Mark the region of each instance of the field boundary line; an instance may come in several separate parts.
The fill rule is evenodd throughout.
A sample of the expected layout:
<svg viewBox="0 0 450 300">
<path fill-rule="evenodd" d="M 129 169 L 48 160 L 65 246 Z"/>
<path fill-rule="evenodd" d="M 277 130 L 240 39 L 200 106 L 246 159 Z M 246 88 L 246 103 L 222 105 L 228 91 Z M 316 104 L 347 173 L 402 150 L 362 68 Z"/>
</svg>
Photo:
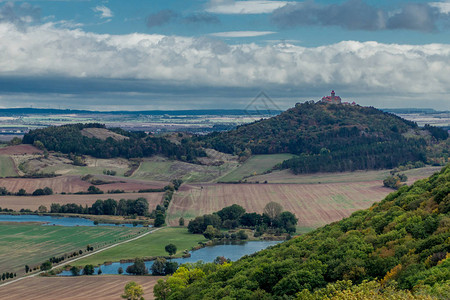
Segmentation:
<svg viewBox="0 0 450 300">
<path fill-rule="evenodd" d="M 0 288 L 2 287 L 24 279 L 34 277 L 44 273 L 66 265 L 78 260 L 86 258 L 117 246 L 123 244 L 133 241 L 137 240 L 145 236 L 153 233 L 159 230 L 170 227 L 168 226 L 164 227 L 156 228 L 143 234 L 125 241 L 120 242 L 106 247 L 95 251 L 95 252 L 90 253 L 83 256 L 72 259 L 61 264 L 59 264 L 46 271 L 40 271 L 36 273 L 28 275 L 0 284 Z"/>
</svg>

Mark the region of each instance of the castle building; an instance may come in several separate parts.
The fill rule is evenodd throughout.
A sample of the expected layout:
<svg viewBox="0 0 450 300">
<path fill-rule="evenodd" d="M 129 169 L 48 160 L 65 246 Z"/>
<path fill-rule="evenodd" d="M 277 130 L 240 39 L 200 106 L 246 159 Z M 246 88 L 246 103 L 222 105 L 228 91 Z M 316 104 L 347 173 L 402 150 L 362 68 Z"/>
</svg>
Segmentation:
<svg viewBox="0 0 450 300">
<path fill-rule="evenodd" d="M 330 96 L 326 96 L 321 99 L 321 102 L 336 104 L 341 104 L 341 99 L 340 97 L 335 95 L 335 91 L 333 89 Z"/>
</svg>

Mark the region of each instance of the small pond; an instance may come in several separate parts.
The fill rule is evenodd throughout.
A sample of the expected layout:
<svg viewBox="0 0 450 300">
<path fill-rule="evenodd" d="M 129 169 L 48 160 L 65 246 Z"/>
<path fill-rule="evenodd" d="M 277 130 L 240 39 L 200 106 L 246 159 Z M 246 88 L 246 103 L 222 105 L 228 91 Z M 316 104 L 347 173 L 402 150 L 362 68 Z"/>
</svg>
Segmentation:
<svg viewBox="0 0 450 300">
<path fill-rule="evenodd" d="M 249 242 L 227 242 L 206 247 L 195 251 L 191 251 L 191 257 L 187 258 L 178 258 L 171 260 L 180 264 L 187 263 L 194 263 L 201 260 L 204 262 L 213 262 L 216 257 L 223 256 L 228 259 L 235 261 L 239 259 L 245 255 L 249 255 L 271 246 L 275 245 L 283 241 L 251 241 Z M 99 268 L 101 268 L 102 274 L 118 274 L 119 267 L 123 267 L 124 275 L 129 275 L 126 271 L 127 267 L 134 263 L 124 263 L 116 262 L 114 263 L 100 266 L 95 268 L 95 274 L 97 274 Z M 153 264 L 153 261 L 146 261 L 145 264 L 151 274 L 150 270 Z M 72 276 L 71 271 L 63 271 L 59 276 Z"/>
<path fill-rule="evenodd" d="M 52 216 L 32 215 L 14 215 L 0 214 L 0 222 L 40 222 L 47 226 L 51 225 L 66 226 L 114 226 L 133 227 L 133 224 L 122 224 L 118 225 L 107 223 L 100 223 L 97 225 L 94 224 L 94 221 L 84 218 L 70 217 L 56 217 Z M 138 225 L 135 227 L 142 227 L 142 225 Z"/>
</svg>

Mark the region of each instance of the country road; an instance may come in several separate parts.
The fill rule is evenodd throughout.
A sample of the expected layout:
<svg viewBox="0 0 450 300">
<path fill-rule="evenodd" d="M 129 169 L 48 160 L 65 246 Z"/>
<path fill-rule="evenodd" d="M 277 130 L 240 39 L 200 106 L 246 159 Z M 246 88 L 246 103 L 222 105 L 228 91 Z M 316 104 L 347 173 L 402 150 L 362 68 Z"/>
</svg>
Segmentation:
<svg viewBox="0 0 450 300">
<path fill-rule="evenodd" d="M 115 247 L 122 244 L 137 240 L 143 237 L 159 230 L 168 227 L 160 227 L 155 229 L 154 229 L 143 234 L 125 241 L 119 242 L 101 249 L 95 251 L 91 253 L 75 258 L 64 262 L 53 267 L 49 270 L 45 271 L 42 271 L 24 276 L 4 283 L 0 284 L 0 288 L 4 286 L 8 285 L 12 283 L 17 282 L 24 279 L 37 276 L 43 273 L 60 267 L 66 265 L 70 264 L 75 261 L 91 256 L 104 251 Z"/>
</svg>

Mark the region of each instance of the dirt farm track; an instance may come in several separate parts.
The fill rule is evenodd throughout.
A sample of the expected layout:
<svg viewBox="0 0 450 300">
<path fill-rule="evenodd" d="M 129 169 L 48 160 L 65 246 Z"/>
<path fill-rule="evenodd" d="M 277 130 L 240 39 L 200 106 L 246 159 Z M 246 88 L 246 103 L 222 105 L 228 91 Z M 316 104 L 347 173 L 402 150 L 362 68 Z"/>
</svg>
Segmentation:
<svg viewBox="0 0 450 300">
<path fill-rule="evenodd" d="M 45 299 L 52 300 L 69 299 L 73 300 L 90 299 L 101 299 L 108 300 L 121 299 L 126 283 L 134 281 L 141 285 L 144 290 L 144 297 L 146 300 L 153 299 L 153 288 L 158 279 L 164 277 L 150 276 L 138 276 L 103 275 L 99 276 L 58 277 L 30 277 L 8 285 L 0 287 L 0 299 L 16 300 L 20 299 L 25 300 L 30 300 Z"/>
</svg>

